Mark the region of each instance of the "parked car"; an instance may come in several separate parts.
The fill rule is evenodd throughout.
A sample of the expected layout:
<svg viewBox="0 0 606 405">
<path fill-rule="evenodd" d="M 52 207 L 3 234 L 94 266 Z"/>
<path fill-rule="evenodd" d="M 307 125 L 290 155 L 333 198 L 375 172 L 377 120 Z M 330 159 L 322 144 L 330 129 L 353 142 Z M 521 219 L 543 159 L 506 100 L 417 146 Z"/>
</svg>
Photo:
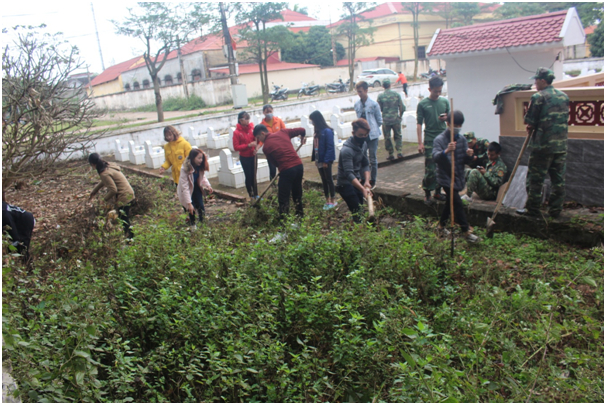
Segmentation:
<svg viewBox="0 0 606 405">
<path fill-rule="evenodd" d="M 390 69 L 384 68 L 380 68 L 378 69 L 373 69 L 365 70 L 360 74 L 356 80 L 357 83 L 362 80 L 368 82 L 369 86 L 376 87 L 380 87 L 382 84 L 382 80 L 387 78 L 390 79 L 391 83 L 394 84 L 398 78 L 398 74 Z"/>
</svg>

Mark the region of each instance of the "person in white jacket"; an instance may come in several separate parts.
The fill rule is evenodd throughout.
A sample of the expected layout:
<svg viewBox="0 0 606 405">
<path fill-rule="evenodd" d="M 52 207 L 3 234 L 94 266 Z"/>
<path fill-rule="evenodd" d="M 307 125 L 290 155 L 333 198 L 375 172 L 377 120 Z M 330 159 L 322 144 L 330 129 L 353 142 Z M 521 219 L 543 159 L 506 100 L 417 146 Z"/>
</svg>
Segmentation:
<svg viewBox="0 0 606 405">
<path fill-rule="evenodd" d="M 195 222 L 195 212 L 198 211 L 199 222 L 203 222 L 205 211 L 203 197 L 203 188 L 206 188 L 210 193 L 214 192 L 208 180 L 205 176 L 204 172 L 209 170 L 208 156 L 200 149 L 194 148 L 190 152 L 188 157 L 183 164 L 180 173 L 178 188 L 178 197 L 181 204 L 189 213 L 189 223 L 193 231 L 196 227 Z"/>
</svg>

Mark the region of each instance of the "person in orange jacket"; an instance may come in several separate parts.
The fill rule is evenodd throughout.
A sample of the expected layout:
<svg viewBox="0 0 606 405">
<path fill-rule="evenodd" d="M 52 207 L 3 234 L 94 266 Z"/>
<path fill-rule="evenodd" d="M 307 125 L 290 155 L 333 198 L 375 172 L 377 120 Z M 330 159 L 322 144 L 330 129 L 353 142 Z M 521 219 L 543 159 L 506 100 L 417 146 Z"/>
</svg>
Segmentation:
<svg viewBox="0 0 606 405">
<path fill-rule="evenodd" d="M 168 143 L 164 145 L 165 157 L 165 161 L 159 170 L 159 174 L 163 174 L 168 169 L 172 167 L 172 177 L 175 185 L 178 185 L 181 168 L 183 163 L 188 156 L 192 148 L 189 142 L 182 137 L 180 132 L 174 126 L 168 126 L 164 128 L 164 139 Z"/>
<path fill-rule="evenodd" d="M 405 93 L 406 97 L 408 97 L 407 88 L 408 87 L 407 80 L 406 76 L 401 72 L 398 72 L 398 79 L 396 80 L 396 84 L 398 83 L 402 83 L 403 85 L 403 92 Z"/>
<path fill-rule="evenodd" d="M 284 122 L 278 117 L 274 116 L 273 112 L 273 108 L 270 104 L 263 106 L 263 110 L 264 118 L 261 123 L 266 126 L 270 134 L 274 133 L 286 128 Z M 268 164 L 270 172 L 270 182 L 276 175 L 276 167 L 268 159 Z"/>
</svg>

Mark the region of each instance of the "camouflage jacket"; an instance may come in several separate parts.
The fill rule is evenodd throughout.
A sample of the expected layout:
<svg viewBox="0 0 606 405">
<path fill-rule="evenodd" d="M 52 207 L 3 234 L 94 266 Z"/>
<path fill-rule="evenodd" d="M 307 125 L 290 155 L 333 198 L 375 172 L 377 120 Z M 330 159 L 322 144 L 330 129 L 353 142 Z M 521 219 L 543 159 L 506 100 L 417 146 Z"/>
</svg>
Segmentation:
<svg viewBox="0 0 606 405">
<path fill-rule="evenodd" d="M 403 114 L 406 109 L 399 94 L 389 89 L 387 89 L 382 93 L 378 96 L 377 101 L 380 107 L 382 114 L 383 119 L 383 123 L 390 125 L 397 124 L 401 122 L 401 118 Z"/>
<path fill-rule="evenodd" d="M 569 118 L 569 99 L 566 94 L 549 85 L 544 89 L 534 94 L 531 98 L 529 107 L 524 119 L 525 123 L 532 126 L 537 129 L 536 134 L 530 139 L 529 146 L 531 149 L 551 153 L 559 153 L 567 151 L 568 120 Z"/>
<path fill-rule="evenodd" d="M 474 152 L 474 156 L 477 156 L 477 160 L 475 162 L 479 165 L 484 166 L 489 163 L 488 157 L 487 156 L 487 152 L 490 141 L 486 139 L 480 138 L 476 138 L 476 142 L 473 148 L 472 148 Z"/>
<path fill-rule="evenodd" d="M 485 172 L 484 177 L 491 188 L 492 188 L 498 191 L 498 188 L 503 184 L 508 170 L 505 164 L 500 157 L 494 162 L 489 162 Z"/>
</svg>

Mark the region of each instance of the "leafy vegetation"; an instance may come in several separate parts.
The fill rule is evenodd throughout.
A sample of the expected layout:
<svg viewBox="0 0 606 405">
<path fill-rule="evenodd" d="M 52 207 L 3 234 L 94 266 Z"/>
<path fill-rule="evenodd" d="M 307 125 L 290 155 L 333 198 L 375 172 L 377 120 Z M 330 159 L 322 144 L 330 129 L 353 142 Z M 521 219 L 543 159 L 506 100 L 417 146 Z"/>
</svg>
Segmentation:
<svg viewBox="0 0 606 405">
<path fill-rule="evenodd" d="M 163 101 L 163 111 L 188 111 L 206 108 L 207 106 L 201 97 L 192 94 L 189 98 L 175 97 L 168 98 Z M 150 104 L 133 109 L 133 111 L 140 112 L 155 112 L 156 108 L 155 104 Z"/>
<path fill-rule="evenodd" d="M 433 222 L 413 217 L 399 217 L 390 209 L 381 210 L 378 225 L 355 225 L 336 211 L 322 211 L 323 197 L 315 190 L 305 192 L 306 217 L 296 226 L 278 224 L 275 199 L 267 199 L 261 209 L 241 210 L 192 234 L 177 225 L 172 188 L 164 188 L 154 180 L 131 178 L 137 193 L 147 190 L 135 221 L 136 242 L 125 246 L 119 226 L 109 230 L 102 216 L 91 215 L 60 231 L 35 253 L 37 259 L 31 271 L 22 268 L 10 252 L 3 256 L 3 314 L 4 358 L 10 358 L 23 401 L 174 402 L 240 402 L 375 401 L 408 402 L 428 401 L 505 402 L 603 402 L 604 351 L 603 342 L 603 248 L 584 250 L 527 237 L 500 233 L 476 246 L 458 242 L 454 259 L 449 256 L 449 241 L 436 239 Z M 270 242 L 278 231 L 288 234 L 284 242 Z"/>
<path fill-rule="evenodd" d="M 301 31 L 294 35 L 294 39 L 293 43 L 289 48 L 282 50 L 282 57 L 285 62 L 317 64 L 323 66 L 333 66 L 333 60 L 331 36 L 329 30 L 323 26 L 312 26 L 308 32 Z M 342 60 L 345 56 L 345 48 L 339 43 L 335 42 L 335 47 L 337 54 L 336 60 Z"/>
<path fill-rule="evenodd" d="M 588 42 L 590 45 L 590 52 L 593 57 L 604 57 L 604 21 L 602 20 L 597 26 L 593 33 L 588 36 Z"/>
</svg>

